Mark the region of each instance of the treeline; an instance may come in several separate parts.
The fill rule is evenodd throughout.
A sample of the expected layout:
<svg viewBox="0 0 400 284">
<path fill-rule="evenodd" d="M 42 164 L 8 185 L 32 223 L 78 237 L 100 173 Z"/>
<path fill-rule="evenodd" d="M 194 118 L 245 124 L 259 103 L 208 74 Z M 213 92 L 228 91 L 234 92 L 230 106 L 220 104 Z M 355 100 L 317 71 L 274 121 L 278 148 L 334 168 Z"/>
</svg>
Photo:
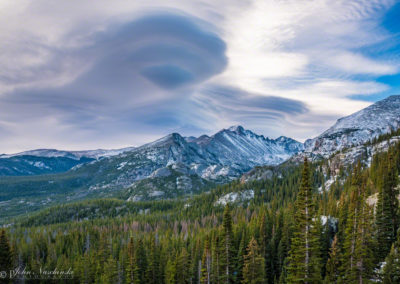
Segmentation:
<svg viewBox="0 0 400 284">
<path fill-rule="evenodd" d="M 242 184 L 238 181 L 219 187 L 208 194 L 203 194 L 192 199 L 179 201 L 175 207 L 170 204 L 163 209 L 156 210 L 157 202 L 146 204 L 154 208 L 149 213 L 140 215 L 135 213 L 113 218 L 99 218 L 77 222 L 70 221 L 59 224 L 40 225 L 40 221 L 9 228 L 0 235 L 0 264 L 9 267 L 24 267 L 28 270 L 35 271 L 56 269 L 66 271 L 71 268 L 74 272 L 73 279 L 53 280 L 54 283 L 283 283 L 368 283 L 372 282 L 399 283 L 400 271 L 400 244 L 399 233 L 400 219 L 398 197 L 398 175 L 400 168 L 400 145 L 396 144 L 385 153 L 378 154 L 373 158 L 370 168 L 363 168 L 359 162 L 332 185 L 329 191 L 321 192 L 317 190 L 323 182 L 322 165 L 305 163 L 269 180 Z M 253 189 L 256 197 L 248 203 L 214 207 L 214 203 L 223 193 Z M 48 279 L 41 283 L 49 283 Z"/>
</svg>

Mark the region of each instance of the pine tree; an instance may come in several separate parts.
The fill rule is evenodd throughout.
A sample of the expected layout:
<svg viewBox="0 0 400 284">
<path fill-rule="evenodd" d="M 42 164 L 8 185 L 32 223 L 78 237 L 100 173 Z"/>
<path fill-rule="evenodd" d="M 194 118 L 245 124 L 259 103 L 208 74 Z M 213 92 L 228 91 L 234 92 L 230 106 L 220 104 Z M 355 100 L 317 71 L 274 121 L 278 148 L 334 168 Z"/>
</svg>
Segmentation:
<svg viewBox="0 0 400 284">
<path fill-rule="evenodd" d="M 7 237 L 6 232 L 3 228 L 0 233 L 0 271 L 5 271 L 7 276 L 12 268 L 12 264 L 13 266 L 12 259 L 12 253 L 9 242 Z M 0 279 L 1 283 L 9 283 L 9 281 L 8 277 L 4 279 Z"/>
<path fill-rule="evenodd" d="M 99 247 L 96 254 L 97 254 L 96 258 L 97 262 L 96 269 L 96 278 L 99 282 L 104 272 L 105 266 L 106 260 L 107 262 L 107 257 L 109 253 L 109 246 L 106 235 L 105 234 L 101 234 L 99 243 Z"/>
<path fill-rule="evenodd" d="M 134 240 L 131 236 L 128 246 L 128 254 L 126 268 L 126 283 L 133 284 L 140 283 L 139 274 L 139 269 L 137 261 L 137 257 L 134 244 Z"/>
<path fill-rule="evenodd" d="M 189 272 L 190 265 L 190 261 L 188 253 L 185 247 L 181 251 L 181 252 L 177 258 L 176 267 L 177 272 L 176 279 L 177 279 L 176 283 L 179 284 L 185 284 L 190 282 L 190 270 Z"/>
<path fill-rule="evenodd" d="M 252 237 L 247 248 L 247 253 L 244 257 L 243 276 L 242 283 L 249 284 L 260 284 L 265 283 L 265 262 L 260 252 L 260 249 L 258 245 L 256 240 Z"/>
<path fill-rule="evenodd" d="M 209 239 L 208 236 L 205 241 L 204 249 L 202 259 L 201 282 L 200 280 L 200 282 L 204 284 L 210 284 L 211 282 L 211 255 Z"/>
<path fill-rule="evenodd" d="M 327 262 L 326 269 L 326 275 L 325 279 L 327 283 L 338 283 L 338 281 L 340 274 L 340 258 L 341 260 L 340 251 L 340 247 L 339 247 L 337 235 L 335 235 L 335 236 L 332 243 L 329 255 L 329 258 Z"/>
<path fill-rule="evenodd" d="M 117 283 L 118 281 L 118 268 L 116 260 L 110 254 L 110 256 L 104 265 L 104 272 L 101 276 L 101 283 Z"/>
<path fill-rule="evenodd" d="M 237 255 L 236 260 L 236 272 L 237 270 L 236 278 L 236 282 L 240 282 L 243 278 L 242 271 L 243 273 L 244 256 L 246 252 L 246 238 L 247 240 L 246 233 L 244 232 L 242 232 Z"/>
<path fill-rule="evenodd" d="M 289 283 L 303 283 L 307 284 L 312 283 L 321 283 L 321 278 L 319 238 L 315 223 L 320 219 L 315 217 L 315 207 L 312 194 L 312 189 L 310 183 L 310 172 L 307 159 L 305 159 L 303 169 L 300 189 L 299 190 L 295 206 L 294 221 L 294 229 L 293 236 L 291 240 L 291 246 L 289 254 L 289 259 L 287 281 Z"/>
<path fill-rule="evenodd" d="M 228 284 L 234 282 L 234 260 L 233 239 L 232 222 L 232 218 L 230 208 L 228 203 L 225 207 L 223 215 L 222 239 L 221 247 L 222 251 L 220 260 L 221 266 L 221 283 L 226 283 Z"/>
<path fill-rule="evenodd" d="M 145 281 L 146 273 L 147 261 L 147 257 L 146 252 L 144 246 L 143 240 L 142 239 L 138 239 L 136 247 L 136 251 L 135 253 L 137 262 L 138 270 L 138 277 L 140 281 L 140 283 L 144 283 Z"/>
<path fill-rule="evenodd" d="M 398 194 L 397 185 L 397 168 L 395 163 L 393 160 L 393 154 L 389 151 L 387 160 L 382 165 L 382 180 L 380 184 L 380 191 L 379 189 L 376 217 L 376 226 L 377 232 L 376 236 L 377 242 L 376 253 L 379 261 L 383 261 L 386 256 L 389 252 L 392 244 L 395 240 L 399 221 L 399 203 L 397 198 Z"/>
<path fill-rule="evenodd" d="M 160 271 L 160 255 L 158 246 L 156 243 L 156 239 L 154 235 L 151 235 L 150 240 L 150 252 L 147 259 L 148 260 L 147 265 L 146 275 L 147 283 L 151 283 L 155 284 L 160 282 L 161 278 Z"/>
<path fill-rule="evenodd" d="M 221 277 L 221 244 L 219 232 L 218 231 L 216 235 L 214 238 L 212 249 L 212 263 L 211 261 L 212 267 L 212 273 L 211 275 L 212 283 L 220 283 Z"/>
<path fill-rule="evenodd" d="M 400 283 L 400 231 L 399 234 L 397 241 L 393 244 L 390 252 L 385 261 L 386 263 L 383 270 L 383 283 L 385 284 L 389 284 Z"/>
<path fill-rule="evenodd" d="M 344 274 L 342 279 L 347 283 L 362 283 L 367 282 L 371 279 L 373 271 L 372 261 L 373 257 L 372 249 L 373 245 L 372 232 L 372 225 L 371 223 L 373 219 L 372 210 L 365 202 L 365 187 L 363 183 L 361 172 L 361 167 L 360 163 L 356 166 L 352 176 L 350 198 L 350 202 L 348 212 L 348 217 L 346 225 L 343 249 L 343 257 L 341 270 Z"/>
<path fill-rule="evenodd" d="M 170 259 L 168 259 L 165 270 L 165 283 L 168 284 L 172 284 L 176 283 L 177 275 L 177 270 L 176 263 L 174 260 Z"/>
</svg>

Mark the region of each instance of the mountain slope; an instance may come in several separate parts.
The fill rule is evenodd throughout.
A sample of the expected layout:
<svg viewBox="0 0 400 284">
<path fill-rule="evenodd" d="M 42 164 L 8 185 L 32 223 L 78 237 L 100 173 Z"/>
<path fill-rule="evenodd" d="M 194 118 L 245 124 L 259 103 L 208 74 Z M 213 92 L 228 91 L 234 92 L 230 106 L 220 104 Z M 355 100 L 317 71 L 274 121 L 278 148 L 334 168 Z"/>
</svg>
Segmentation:
<svg viewBox="0 0 400 284">
<path fill-rule="evenodd" d="M 66 151 L 51 149 L 37 149 L 14 154 L 6 154 L 0 155 L 0 176 L 16 176 L 35 175 L 65 172 L 78 165 L 102 158 L 114 156 L 133 149 L 135 149 L 132 147 L 113 150 L 103 150 L 103 149 L 84 151 Z"/>
<path fill-rule="evenodd" d="M 305 152 L 320 155 L 326 158 L 332 154 L 343 149 L 364 144 L 383 134 L 396 130 L 400 127 L 400 95 L 395 96 L 391 96 L 353 114 L 340 119 L 330 128 L 316 138 L 310 139 L 305 142 Z"/>
<path fill-rule="evenodd" d="M 64 172 L 69 170 L 75 166 L 92 161 L 93 159 L 85 157 L 82 157 L 78 159 L 66 157 L 40 157 L 34 156 L 25 155 L 21 156 L 15 156 L 7 158 L 0 158 L 0 176 L 14 176 L 37 175 L 44 174 L 57 173 Z"/>
<path fill-rule="evenodd" d="M 94 159 L 89 162 L 78 164 L 66 172 L 39 176 L 9 177 L 3 177 L 0 181 L 0 216 L 15 215 L 22 212 L 36 210 L 42 207 L 69 201 L 100 197 L 124 196 L 124 198 L 132 200 L 147 200 L 171 198 L 196 193 L 213 183 L 223 183 L 239 176 L 257 165 L 275 165 L 285 160 L 302 149 L 302 144 L 289 138 L 283 137 L 273 140 L 244 129 L 241 125 L 220 131 L 212 136 L 205 136 L 186 138 L 177 133 L 173 133 L 151 143 L 123 152 L 118 155 Z M 53 156 L 57 153 L 47 150 L 44 154 Z M 25 157 L 16 155 L 2 160 Z M 62 157 L 52 157 L 46 159 L 59 159 Z"/>
</svg>

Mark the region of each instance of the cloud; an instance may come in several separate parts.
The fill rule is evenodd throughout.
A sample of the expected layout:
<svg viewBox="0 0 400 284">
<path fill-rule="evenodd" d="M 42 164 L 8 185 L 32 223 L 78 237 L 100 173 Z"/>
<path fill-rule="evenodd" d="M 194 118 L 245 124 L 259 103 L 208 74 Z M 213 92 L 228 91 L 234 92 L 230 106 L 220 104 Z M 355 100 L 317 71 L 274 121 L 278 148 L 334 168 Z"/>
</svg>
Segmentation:
<svg viewBox="0 0 400 284">
<path fill-rule="evenodd" d="M 53 71 L 57 76 L 67 71 L 56 64 L 66 62 L 85 62 L 77 70 L 78 75 L 72 77 L 61 85 L 50 85 L 23 87 L 19 86 L 10 91 L 3 93 L 0 97 L 0 121 L 14 121 L 14 127 L 23 129 L 20 124 L 34 124 L 33 120 L 49 119 L 54 122 L 53 127 L 46 130 L 36 124 L 36 131 L 54 133 L 54 128 L 62 128 L 66 126 L 77 135 L 82 131 L 86 134 L 76 139 L 83 140 L 89 137 L 107 140 L 107 136 L 133 131 L 146 134 L 149 128 L 156 132 L 167 131 L 179 124 L 179 106 L 187 100 L 197 85 L 224 70 L 227 63 L 225 55 L 225 43 L 211 31 L 204 28 L 205 24 L 197 18 L 169 13 L 150 14 L 128 23 L 115 24 L 102 31 L 93 34 L 84 41 L 91 44 L 54 52 L 45 66 L 35 66 L 29 71 L 39 73 Z M 46 140 L 41 142 L 45 146 Z"/>
<path fill-rule="evenodd" d="M 388 63 L 383 63 L 366 57 L 359 54 L 348 52 L 341 52 L 333 55 L 327 58 L 327 64 L 341 71 L 350 73 L 359 74 L 385 75 L 397 74 L 398 70 L 398 67 L 392 64 Z"/>
<path fill-rule="evenodd" d="M 244 90 L 220 85 L 207 85 L 200 89 L 193 97 L 193 105 L 188 108 L 199 114 L 191 118 L 193 124 L 198 125 L 206 129 L 210 129 L 210 124 L 213 131 L 235 124 L 251 125 L 252 129 L 259 130 L 265 129 L 266 124 L 269 128 L 269 135 L 275 136 L 279 134 L 278 127 L 284 123 L 287 117 L 300 115 L 308 112 L 308 108 L 304 103 L 297 100 L 262 94 L 249 93 Z"/>
<path fill-rule="evenodd" d="M 381 23 L 396 1 L 392 0 L 359 0 L 341 1 L 319 0 L 250 0 L 148 1 L 133 1 L 115 0 L 111 6 L 107 0 L 97 0 L 95 6 L 89 1 L 18 1 L 5 0 L 0 5 L 0 35 L 0 128 L 8 138 L 0 140 L 0 152 L 19 151 L 36 147 L 80 148 L 115 147 L 142 144 L 174 130 L 186 135 L 209 133 L 233 124 L 241 124 L 268 136 L 288 135 L 302 140 L 318 134 L 334 123 L 336 119 L 370 105 L 363 98 L 384 97 L 392 91 L 392 85 L 380 83 L 379 77 L 398 74 L 400 67 L 398 53 L 399 39 L 393 30 L 388 30 Z"/>
</svg>

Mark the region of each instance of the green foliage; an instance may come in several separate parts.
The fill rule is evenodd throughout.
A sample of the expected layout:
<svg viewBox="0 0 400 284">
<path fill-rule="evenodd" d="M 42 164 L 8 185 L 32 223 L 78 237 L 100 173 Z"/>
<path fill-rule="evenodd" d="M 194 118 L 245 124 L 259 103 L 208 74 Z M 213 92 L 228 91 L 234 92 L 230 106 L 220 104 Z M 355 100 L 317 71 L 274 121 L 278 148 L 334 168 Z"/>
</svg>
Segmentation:
<svg viewBox="0 0 400 284">
<path fill-rule="evenodd" d="M 6 235 L 6 232 L 3 228 L 0 232 L 0 270 L 2 273 L 6 273 L 5 278 L 6 279 L 0 279 L 0 283 L 8 283 L 9 281 L 7 275 L 9 275 L 9 271 L 14 268 L 13 265 L 12 258 L 12 254 L 10 246 L 8 239 Z"/>
<path fill-rule="evenodd" d="M 381 166 L 381 173 L 379 183 L 378 182 L 379 188 L 378 201 L 376 213 L 376 226 L 377 250 L 376 250 L 378 259 L 382 261 L 390 251 L 391 245 L 396 240 L 396 234 L 399 223 L 399 203 L 398 198 L 399 192 L 397 188 L 398 180 L 397 168 L 394 159 L 392 151 L 390 151 Z"/>
<path fill-rule="evenodd" d="M 294 230 L 291 242 L 291 248 L 289 254 L 289 259 L 287 282 L 290 283 L 320 283 L 321 281 L 320 259 L 319 252 L 320 250 L 316 222 L 319 222 L 319 218 L 316 218 L 315 209 L 311 185 L 310 184 L 310 173 L 307 159 L 305 159 L 304 164 L 300 189 L 296 201 L 294 211 Z"/>
<path fill-rule="evenodd" d="M 247 253 L 244 257 L 243 278 L 242 283 L 247 284 L 260 284 L 265 283 L 265 271 L 264 269 L 265 265 L 265 261 L 260 252 L 260 250 L 256 240 L 252 238 L 249 243 L 247 247 Z"/>
<path fill-rule="evenodd" d="M 400 283 L 400 233 L 398 238 L 396 242 L 392 245 L 391 250 L 385 261 L 386 263 L 383 270 L 383 283 L 385 284 L 389 284 Z"/>
</svg>

